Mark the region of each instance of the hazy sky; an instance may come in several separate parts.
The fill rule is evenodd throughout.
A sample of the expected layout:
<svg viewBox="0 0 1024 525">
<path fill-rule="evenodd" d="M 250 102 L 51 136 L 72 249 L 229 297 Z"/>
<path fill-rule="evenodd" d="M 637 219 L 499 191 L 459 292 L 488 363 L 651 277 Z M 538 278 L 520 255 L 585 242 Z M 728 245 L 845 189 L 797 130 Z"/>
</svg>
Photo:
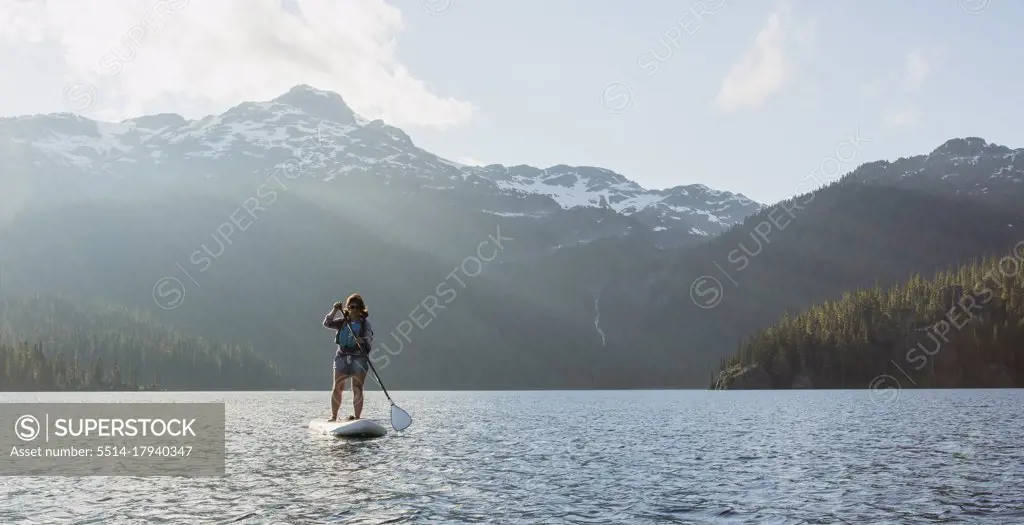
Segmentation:
<svg viewBox="0 0 1024 525">
<path fill-rule="evenodd" d="M 1024 2 L 1005 0 L 818 1 L 622 0 L 430 0 L 5 0 L 0 3 L 0 115 L 72 111 L 107 121 L 148 113 L 175 112 L 193 118 L 222 111 L 245 100 L 268 100 L 301 83 L 339 92 L 358 113 L 403 127 L 418 145 L 455 161 L 539 165 L 569 164 L 607 167 L 653 189 L 700 182 L 769 203 L 809 188 L 802 181 L 820 165 L 834 170 L 837 146 L 859 133 L 862 149 L 840 148 L 845 170 L 866 161 L 926 153 L 951 137 L 976 136 L 1012 147 L 1024 147 L 1024 68 Z"/>
</svg>

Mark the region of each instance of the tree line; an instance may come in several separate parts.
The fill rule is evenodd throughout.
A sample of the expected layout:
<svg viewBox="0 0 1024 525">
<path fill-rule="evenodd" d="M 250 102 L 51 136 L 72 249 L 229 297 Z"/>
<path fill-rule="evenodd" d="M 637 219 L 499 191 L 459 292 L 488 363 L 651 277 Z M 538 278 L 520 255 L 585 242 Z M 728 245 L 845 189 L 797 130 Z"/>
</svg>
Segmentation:
<svg viewBox="0 0 1024 525">
<path fill-rule="evenodd" d="M 138 390 L 142 388 L 134 382 L 134 369 L 122 370 L 119 364 L 106 365 L 101 358 L 88 363 L 66 360 L 62 355 L 48 356 L 43 352 L 43 343 L 21 342 L 13 345 L 0 344 L 0 391 L 86 391 L 109 390 Z M 148 389 L 157 389 L 156 385 L 150 385 Z"/>
<path fill-rule="evenodd" d="M 863 388 L 882 374 L 905 379 L 900 384 L 928 388 L 1024 387 L 1024 243 L 1018 243 L 1013 254 L 1000 258 L 991 257 L 935 274 L 930 280 L 917 274 L 903 284 L 886 289 L 878 287 L 845 293 L 840 300 L 824 302 L 793 316 L 787 312 L 778 322 L 741 342 L 735 355 L 722 360 L 718 374 L 712 378 L 712 388 L 770 387 Z"/>
<path fill-rule="evenodd" d="M 181 334 L 144 316 L 113 305 L 54 296 L 35 296 L 0 299 L 0 344 L 4 348 L 0 373 L 0 390 L 69 389 L 133 389 L 140 385 L 153 385 L 172 390 L 226 390 L 269 389 L 281 386 L 280 374 L 274 364 L 254 354 L 249 347 L 211 341 Z"/>
</svg>

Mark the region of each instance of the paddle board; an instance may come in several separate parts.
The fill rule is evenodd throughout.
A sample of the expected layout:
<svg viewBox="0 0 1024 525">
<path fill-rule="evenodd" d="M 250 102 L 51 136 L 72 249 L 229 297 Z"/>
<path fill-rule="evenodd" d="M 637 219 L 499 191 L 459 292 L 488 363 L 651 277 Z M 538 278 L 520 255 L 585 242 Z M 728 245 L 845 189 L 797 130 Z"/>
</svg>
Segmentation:
<svg viewBox="0 0 1024 525">
<path fill-rule="evenodd" d="M 315 431 L 340 437 L 353 437 L 366 438 L 381 437 L 387 434 L 386 428 L 374 421 L 366 419 L 348 420 L 341 420 L 334 422 L 329 422 L 325 419 L 312 420 L 309 425 L 310 429 Z"/>
</svg>

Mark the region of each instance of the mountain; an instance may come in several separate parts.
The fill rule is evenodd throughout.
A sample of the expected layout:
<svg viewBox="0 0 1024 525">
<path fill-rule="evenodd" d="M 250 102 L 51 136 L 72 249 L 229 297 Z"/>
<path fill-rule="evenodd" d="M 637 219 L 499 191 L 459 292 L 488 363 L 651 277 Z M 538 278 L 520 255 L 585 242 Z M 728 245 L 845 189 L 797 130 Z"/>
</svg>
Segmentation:
<svg viewBox="0 0 1024 525">
<path fill-rule="evenodd" d="M 1012 207 L 1018 204 L 1024 192 L 1024 149 L 1011 149 L 1005 146 L 991 144 L 978 137 L 950 139 L 929 154 L 899 159 L 895 162 L 879 161 L 865 165 L 848 181 L 936 193 L 977 197 L 984 201 L 1001 204 Z"/>
<path fill-rule="evenodd" d="M 934 201 L 933 209 L 946 214 L 946 221 L 937 218 L 923 230 L 907 230 L 907 243 L 952 265 L 970 262 L 950 272 L 922 265 L 919 273 L 938 272 L 930 281 L 916 274 L 907 282 L 883 281 L 893 287 L 864 289 L 865 281 L 827 302 L 811 307 L 754 333 L 729 360 L 713 384 L 718 388 L 750 387 L 752 381 L 765 388 L 815 387 L 836 388 L 862 388 L 883 372 L 901 374 L 911 371 L 904 386 L 951 387 L 1020 386 L 1024 376 L 1012 351 L 1001 350 L 1019 345 L 1020 275 L 1016 270 L 1004 275 L 999 266 L 1018 268 L 1024 259 L 1020 214 L 1024 207 L 1024 149 L 1011 149 L 974 137 L 951 139 L 927 155 L 866 164 L 846 177 L 842 191 L 858 191 L 878 187 Z M 971 322 L 954 330 L 951 342 L 939 331 L 946 314 L 959 308 L 952 316 Z M 957 304 L 965 290 L 988 293 L 976 297 L 979 307 L 965 310 Z M 972 262 L 972 249 L 979 258 L 1002 253 L 1011 248 L 1011 256 Z M 936 245 L 922 246 L 919 241 L 942 237 Z M 921 352 L 943 352 L 936 360 Z M 898 253 L 894 247 L 872 253 Z M 929 369 L 915 367 L 922 359 Z M 1004 278 L 993 281 L 991 275 Z"/>
<path fill-rule="evenodd" d="M 0 292 L 10 297 L 49 292 L 96 299 L 143 311 L 178 331 L 245 347 L 277 366 L 288 388 L 323 388 L 332 350 L 332 335 L 320 323 L 332 303 L 355 291 L 366 297 L 376 329 L 375 362 L 391 389 L 635 388 L 703 387 L 722 358 L 733 354 L 739 341 L 774 323 L 784 311 L 799 311 L 855 288 L 888 285 L 1006 247 L 1020 226 L 1020 202 L 938 185 L 899 186 L 903 172 L 882 163 L 865 164 L 839 182 L 768 208 L 735 195 L 695 186 L 650 192 L 607 170 L 583 167 L 461 166 L 415 147 L 402 130 L 354 115 L 339 96 L 301 86 L 272 101 L 244 103 L 220 115 L 192 121 L 161 114 L 109 125 L 62 114 L 0 121 L 0 151 L 5 165 L 0 226 Z M 933 169 L 965 174 L 963 183 L 1016 167 L 1016 156 L 969 173 L 955 152 L 933 159 Z"/>
<path fill-rule="evenodd" d="M 376 347 L 390 384 L 408 388 L 579 388 L 607 385 L 673 384 L 673 370 L 664 367 L 655 375 L 624 377 L 622 371 L 646 362 L 601 342 L 597 300 L 601 284 L 636 260 L 655 256 L 661 247 L 702 238 L 759 205 L 700 186 L 649 192 L 607 170 L 558 166 L 549 169 L 459 166 L 415 147 L 402 130 L 355 116 L 338 96 L 301 86 L 272 101 L 242 104 L 222 114 L 190 122 L 176 115 L 154 115 L 114 124 L 96 122 L 65 114 L 27 117 L 0 121 L 0 148 L 5 164 L 4 214 L 0 215 L 0 292 L 14 298 L 42 292 L 92 298 L 150 312 L 156 321 L 181 331 L 251 348 L 277 365 L 290 387 L 321 388 L 332 336 L 319 325 L 326 306 L 357 290 L 367 296 L 379 332 Z M 452 363 L 462 363 L 470 373 L 452 375 Z"/>
<path fill-rule="evenodd" d="M 837 182 L 813 192 L 786 200 L 747 218 L 742 224 L 703 244 L 671 251 L 618 276 L 604 288 L 604 295 L 615 297 L 601 313 L 610 317 L 633 316 L 638 319 L 633 333 L 645 334 L 631 340 L 646 347 L 660 344 L 672 346 L 671 353 L 687 363 L 683 381 L 688 385 L 712 374 L 723 359 L 734 354 L 740 341 L 774 324 L 786 312 L 799 312 L 821 302 L 840 299 L 848 290 L 897 285 L 915 274 L 928 274 L 982 257 L 1003 253 L 1024 235 L 1024 188 L 1018 158 L 1001 148 L 988 145 L 981 149 L 998 153 L 999 163 L 982 156 L 984 171 L 962 161 L 962 152 L 947 153 L 945 146 L 929 156 L 931 165 L 920 176 L 930 173 L 956 174 L 959 185 L 931 184 L 881 161 L 862 165 Z M 981 190 L 983 182 L 1003 180 L 999 197 Z M 628 338 L 607 330 L 610 344 L 622 345 Z"/>
<path fill-rule="evenodd" d="M 334 338 L 320 323 L 332 303 L 355 291 L 366 296 L 377 332 L 375 354 L 389 387 L 415 389 L 448 388 L 587 388 L 604 385 L 639 386 L 651 381 L 670 386 L 675 370 L 661 365 L 658 377 L 650 374 L 622 377 L 621 370 L 657 363 L 602 344 L 596 322 L 602 319 L 594 301 L 601 284 L 636 261 L 656 256 L 658 250 L 642 235 L 596 241 L 527 257 L 522 247 L 543 233 L 502 225 L 496 216 L 432 208 L 415 210 L 416 202 L 396 195 L 392 205 L 408 225 L 382 223 L 386 217 L 355 206 L 325 207 L 297 189 L 283 196 L 257 220 L 227 239 L 216 232 L 239 201 L 178 190 L 136 201 L 96 200 L 21 212 L 0 235 L 3 293 L 13 297 L 34 293 L 60 293 L 99 298 L 149 312 L 154 319 L 177 330 L 235 344 L 251 343 L 254 351 L 278 364 L 290 388 L 322 388 Z M 434 249 L 407 244 L 386 235 L 411 236 L 410 228 Z"/>
<path fill-rule="evenodd" d="M 117 123 L 99 122 L 69 114 L 43 115 L 0 119 L 0 142 L 8 170 L 28 177 L 28 186 L 36 186 L 32 199 L 41 195 L 136 196 L 158 186 L 197 184 L 229 178 L 251 180 L 256 173 L 290 181 L 301 177 L 304 183 L 371 184 L 432 200 L 446 202 L 517 221 L 529 221 L 554 234 L 550 247 L 624 234 L 631 226 L 648 230 L 651 239 L 662 247 L 686 245 L 720 233 L 763 206 L 741 195 L 714 190 L 700 184 L 650 191 L 614 172 L 600 168 L 559 165 L 543 169 L 526 166 L 467 167 L 439 157 L 416 146 L 405 132 L 379 120 L 369 121 L 355 114 L 338 94 L 301 85 L 268 102 L 245 102 L 221 114 L 190 121 L 173 114 L 150 115 Z M 612 227 L 600 227 L 597 215 L 592 224 L 569 228 L 564 218 L 568 211 L 581 207 L 609 211 L 636 221 L 618 220 Z"/>
</svg>

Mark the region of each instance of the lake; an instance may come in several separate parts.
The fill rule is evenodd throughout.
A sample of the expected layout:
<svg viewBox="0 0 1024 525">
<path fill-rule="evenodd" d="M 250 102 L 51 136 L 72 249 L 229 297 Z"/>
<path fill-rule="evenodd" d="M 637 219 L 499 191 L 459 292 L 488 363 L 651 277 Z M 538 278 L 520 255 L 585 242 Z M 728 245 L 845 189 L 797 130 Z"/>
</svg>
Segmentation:
<svg viewBox="0 0 1024 525">
<path fill-rule="evenodd" d="M 312 434 L 306 427 L 310 419 L 329 416 L 328 392 L 0 394 L 0 401 L 156 401 L 225 402 L 227 415 L 227 476 L 214 478 L 0 477 L 0 523 L 77 524 L 165 523 L 274 524 L 363 523 L 705 523 L 755 524 L 842 523 L 1024 523 L 1024 390 L 901 391 L 873 397 L 864 391 L 735 391 L 392 392 L 392 397 L 415 418 L 410 429 L 375 440 L 349 441 Z M 380 392 L 370 392 L 363 417 L 386 420 L 389 406 Z M 351 412 L 351 394 L 346 391 L 343 412 Z"/>
</svg>

